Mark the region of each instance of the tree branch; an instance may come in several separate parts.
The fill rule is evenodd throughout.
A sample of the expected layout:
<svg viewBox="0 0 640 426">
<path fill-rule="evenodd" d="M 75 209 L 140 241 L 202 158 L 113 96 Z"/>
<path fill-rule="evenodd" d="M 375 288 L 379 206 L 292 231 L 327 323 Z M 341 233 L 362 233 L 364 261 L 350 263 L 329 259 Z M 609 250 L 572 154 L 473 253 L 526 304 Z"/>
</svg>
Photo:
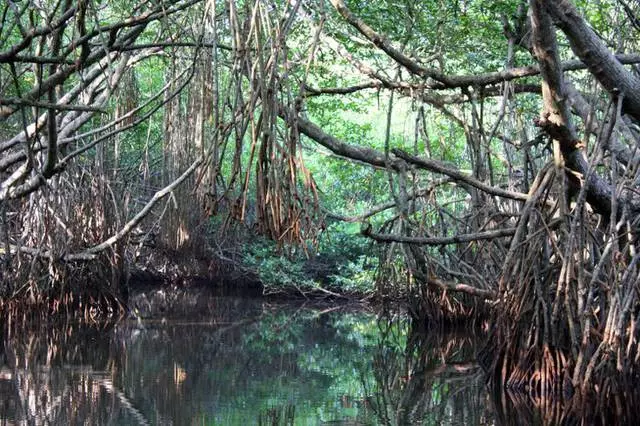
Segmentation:
<svg viewBox="0 0 640 426">
<path fill-rule="evenodd" d="M 475 178 L 456 169 L 449 167 L 438 161 L 430 159 L 420 158 L 407 153 L 399 149 L 392 149 L 393 154 L 409 163 L 421 168 L 446 175 L 456 182 L 462 182 L 478 189 L 488 194 L 516 200 L 526 201 L 530 196 L 527 194 L 507 190 L 489 185 Z"/>
<path fill-rule="evenodd" d="M 386 210 L 393 208 L 397 205 L 397 201 L 389 201 L 389 202 L 378 205 L 360 214 L 351 216 L 340 215 L 326 211 L 327 217 L 340 221 L 351 223 L 360 222 Z M 413 192 L 407 196 L 407 201 L 427 196 L 432 193 L 435 188 L 436 187 L 445 183 L 453 181 L 449 178 L 443 178 L 434 181 L 426 188 Z"/>
<path fill-rule="evenodd" d="M 586 64 L 589 70 L 604 87 L 612 94 L 622 93 L 624 97 L 623 102 L 623 111 L 633 116 L 636 120 L 640 121 L 640 79 L 624 68 L 622 64 L 609 50 L 604 43 L 588 25 L 578 12 L 573 4 L 568 0 L 544 0 L 542 3 L 557 25 L 567 37 L 574 53 Z"/>
<path fill-rule="evenodd" d="M 580 144 L 574 127 L 571 121 L 562 72 L 559 67 L 559 58 L 554 32 L 551 25 L 550 19 L 543 7 L 544 0 L 531 0 L 532 41 L 534 54 L 539 62 L 544 82 L 543 89 L 544 111 L 542 117 L 536 122 L 553 139 L 559 142 L 561 152 L 566 166 L 586 178 L 587 200 L 596 211 L 606 217 L 610 216 L 612 191 L 610 185 L 590 169 L 583 153 L 579 148 Z M 568 174 L 570 184 L 580 187 L 580 183 L 574 175 Z"/>
<path fill-rule="evenodd" d="M 383 35 L 379 34 L 350 11 L 343 0 L 331 0 L 332 4 L 344 19 L 375 45 L 413 74 L 425 78 L 430 78 L 437 81 L 426 84 L 431 89 L 443 89 L 460 88 L 472 86 L 485 86 L 539 74 L 541 70 L 536 66 L 514 68 L 490 73 L 471 75 L 448 76 L 434 69 L 421 66 L 418 61 L 408 57 L 395 48 L 391 44 Z M 617 86 L 615 76 L 633 76 L 623 68 L 621 64 L 640 63 L 640 54 L 613 56 L 579 16 L 571 4 L 566 0 L 559 1 L 547 0 L 547 7 L 560 10 L 565 9 L 564 13 L 560 12 L 566 19 L 565 26 L 575 34 L 576 41 L 590 46 L 582 49 L 582 55 L 576 52 L 582 61 L 575 60 L 563 63 L 561 67 L 562 71 L 578 70 L 588 67 L 592 72 L 605 61 L 604 65 L 611 69 L 611 89 L 617 87 L 623 89 Z M 640 83 L 636 77 L 633 84 L 628 85 L 629 90 L 634 89 L 633 93 L 640 93 Z M 595 41 L 601 45 L 597 53 L 588 49 L 595 47 Z M 608 66 L 608 61 L 613 62 L 619 66 Z M 561 27 L 570 39 L 565 27 Z M 638 107 L 640 112 L 640 97 Z M 630 93 L 627 89 L 624 93 Z"/>
<path fill-rule="evenodd" d="M 385 234 L 380 234 L 372 232 L 370 225 L 366 224 L 361 230 L 362 235 L 366 236 L 378 242 L 387 242 L 385 243 L 395 242 L 418 245 L 438 246 L 465 243 L 482 240 L 489 240 L 506 237 L 510 237 L 515 234 L 516 228 L 507 228 L 477 232 L 477 233 L 455 235 L 450 237 L 415 237 L 399 235 Z"/>
</svg>

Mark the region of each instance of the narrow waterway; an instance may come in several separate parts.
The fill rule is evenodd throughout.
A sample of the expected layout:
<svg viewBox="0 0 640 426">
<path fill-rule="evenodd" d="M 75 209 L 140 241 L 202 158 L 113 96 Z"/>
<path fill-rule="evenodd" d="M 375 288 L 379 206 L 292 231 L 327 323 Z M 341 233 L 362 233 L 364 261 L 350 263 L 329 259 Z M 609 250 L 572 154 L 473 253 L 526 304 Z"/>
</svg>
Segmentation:
<svg viewBox="0 0 640 426">
<path fill-rule="evenodd" d="M 182 425 L 315 424 L 442 424 L 470 425 L 494 423 L 489 395 L 484 386 L 485 378 L 473 358 L 481 342 L 472 336 L 457 334 L 412 335 L 408 319 L 400 313 L 382 314 L 364 306 L 263 301 L 257 298 L 219 297 L 203 292 L 170 296 L 158 291 L 133 298 L 142 318 L 111 324 L 38 324 L 27 326 L 4 323 L 0 361 L 0 424 Z"/>
</svg>

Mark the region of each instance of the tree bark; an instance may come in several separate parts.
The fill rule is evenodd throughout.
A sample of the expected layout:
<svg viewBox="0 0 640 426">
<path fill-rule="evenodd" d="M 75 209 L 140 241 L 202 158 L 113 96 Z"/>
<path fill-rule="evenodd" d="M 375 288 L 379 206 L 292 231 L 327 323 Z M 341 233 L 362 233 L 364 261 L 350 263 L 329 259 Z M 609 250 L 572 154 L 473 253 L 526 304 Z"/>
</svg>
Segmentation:
<svg viewBox="0 0 640 426">
<path fill-rule="evenodd" d="M 586 180 L 587 200 L 594 210 L 606 218 L 610 217 L 612 191 L 611 186 L 593 171 L 589 170 L 589 166 L 581 149 L 582 144 L 577 135 L 572 121 L 567 99 L 567 91 L 560 65 L 555 36 L 550 18 L 543 6 L 545 2 L 533 0 L 531 4 L 532 10 L 532 34 L 533 51 L 539 63 L 543 80 L 543 93 L 544 109 L 538 124 L 552 139 L 558 141 L 566 167 L 580 174 L 580 176 L 571 173 L 567 174 L 569 183 L 575 187 L 580 187 L 582 178 Z"/>
<path fill-rule="evenodd" d="M 563 32 L 569 41 L 573 51 L 587 66 L 590 71 L 603 86 L 608 91 L 612 94 L 623 94 L 623 112 L 629 114 L 640 122 L 640 79 L 627 70 L 623 66 L 609 50 L 604 43 L 582 18 L 573 4 L 568 0 L 546 0 L 542 3 L 556 24 Z"/>
</svg>

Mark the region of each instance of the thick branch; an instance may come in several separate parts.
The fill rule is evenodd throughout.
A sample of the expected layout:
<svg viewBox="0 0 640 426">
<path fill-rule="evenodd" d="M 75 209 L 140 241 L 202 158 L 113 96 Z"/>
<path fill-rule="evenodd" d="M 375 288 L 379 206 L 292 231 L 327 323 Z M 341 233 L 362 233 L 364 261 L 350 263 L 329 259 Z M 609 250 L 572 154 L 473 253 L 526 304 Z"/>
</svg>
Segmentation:
<svg viewBox="0 0 640 426">
<path fill-rule="evenodd" d="M 611 186 L 595 173 L 589 170 L 589 166 L 581 150 L 577 135 L 571 121 L 562 72 L 559 67 L 559 58 L 554 34 L 548 15 L 541 6 L 542 0 L 531 0 L 531 13 L 533 50 L 540 64 L 544 81 L 543 92 L 545 111 L 538 123 L 551 137 L 559 142 L 565 164 L 570 169 L 577 172 L 587 179 L 586 186 L 587 200 L 596 211 L 608 217 L 611 206 Z M 568 174 L 569 180 L 575 185 L 580 185 L 575 176 Z"/>
<path fill-rule="evenodd" d="M 365 147 L 358 147 L 347 144 L 328 134 L 315 124 L 301 117 L 296 117 L 296 122 L 300 132 L 340 156 L 382 168 L 390 168 L 395 170 L 399 169 L 398 159 L 392 159 L 387 163 L 384 153 Z M 473 177 L 443 163 L 435 160 L 416 157 L 398 149 L 393 149 L 392 153 L 397 157 L 421 169 L 443 174 L 449 177 L 454 181 L 475 187 L 489 194 L 516 200 L 528 200 L 527 194 L 507 190 L 489 185 Z M 280 108 L 279 115 L 287 121 L 288 117 L 284 108 Z"/>
<path fill-rule="evenodd" d="M 587 65 L 590 71 L 611 94 L 621 93 L 624 95 L 623 102 L 623 111 L 633 116 L 636 120 L 640 121 L 640 79 L 624 68 L 622 64 L 609 50 L 604 43 L 588 25 L 569 0 L 544 0 L 543 4 L 548 12 L 567 37 L 575 54 Z"/>
<path fill-rule="evenodd" d="M 104 109 L 86 105 L 53 103 L 38 101 L 32 101 L 14 98 L 0 98 L 0 106 L 5 105 L 14 105 L 24 107 L 34 107 L 51 109 L 59 111 L 83 111 L 103 113 L 108 112 Z"/>
<path fill-rule="evenodd" d="M 296 117 L 296 122 L 300 132 L 339 156 L 358 161 L 377 167 L 386 168 L 387 165 L 384 153 L 375 150 L 370 148 L 353 146 L 345 143 L 331 135 L 328 134 L 315 124 L 301 117 Z M 286 121 L 288 117 L 284 109 L 280 108 L 280 116 Z"/>
<path fill-rule="evenodd" d="M 423 78 L 427 77 L 437 81 L 427 85 L 432 89 L 442 89 L 459 88 L 473 86 L 485 86 L 524 77 L 536 75 L 540 73 L 539 67 L 535 66 L 516 68 L 490 73 L 471 75 L 448 76 L 435 69 L 424 67 L 417 61 L 405 55 L 393 46 L 385 37 L 374 30 L 351 12 L 342 0 L 330 0 L 337 11 L 354 27 L 371 42 L 412 73 Z M 624 74 L 631 76 L 620 64 L 640 63 L 640 54 L 613 56 L 576 13 L 570 12 L 566 24 L 569 28 L 581 21 L 581 28 L 573 30 L 576 38 L 579 42 L 583 34 L 587 34 L 586 30 L 589 30 L 594 39 L 588 41 L 589 45 L 594 41 L 599 42 L 604 51 L 599 53 L 591 52 L 585 48 L 583 55 L 577 54 L 583 61 L 568 61 L 562 64 L 562 71 L 585 69 L 585 64 L 593 72 L 592 68 L 601 66 L 598 59 L 606 58 L 603 53 L 607 52 L 606 60 L 611 60 L 617 64 L 616 72 L 611 74 L 612 88 L 618 87 L 626 93 L 631 93 L 622 87 L 616 85 L 616 75 Z M 634 93 L 640 93 L 640 83 L 628 84 L 629 89 L 635 88 Z M 553 0 L 545 2 L 556 8 L 562 8 Z M 589 54 L 594 58 L 587 58 L 584 54 Z M 567 0 L 556 2 L 566 4 Z M 609 88 L 604 82 L 605 87 Z"/>
<path fill-rule="evenodd" d="M 421 84 L 416 84 L 404 82 L 396 82 L 385 79 L 363 83 L 345 87 L 334 87 L 316 88 L 305 85 L 305 97 L 311 97 L 325 95 L 342 95 L 354 93 L 363 90 L 384 88 L 398 91 L 408 97 L 417 97 L 422 101 L 428 104 L 436 105 L 459 104 L 469 102 L 469 96 L 461 93 L 449 94 L 443 95 L 433 91 L 427 91 L 431 85 Z M 473 94 L 479 99 L 496 96 L 502 96 L 505 94 L 503 85 L 492 85 L 484 87 L 479 91 L 477 91 Z M 514 94 L 525 93 L 533 93 L 540 94 L 541 90 L 539 84 L 514 84 L 510 87 L 509 92 Z M 377 76 L 371 76 L 373 79 Z"/>
<path fill-rule="evenodd" d="M 439 84 L 435 84 L 431 87 L 435 89 L 460 88 L 474 86 L 485 86 L 540 74 L 540 69 L 537 65 L 527 66 L 528 67 L 513 68 L 501 71 L 472 75 L 464 75 L 450 76 L 445 79 L 445 83 Z M 561 64 L 562 71 L 573 71 L 582 70 L 588 67 L 582 61 L 578 60 L 569 60 Z M 615 58 L 622 64 L 633 64 L 640 63 L 640 54 L 628 54 L 626 55 L 617 55 Z"/>
</svg>

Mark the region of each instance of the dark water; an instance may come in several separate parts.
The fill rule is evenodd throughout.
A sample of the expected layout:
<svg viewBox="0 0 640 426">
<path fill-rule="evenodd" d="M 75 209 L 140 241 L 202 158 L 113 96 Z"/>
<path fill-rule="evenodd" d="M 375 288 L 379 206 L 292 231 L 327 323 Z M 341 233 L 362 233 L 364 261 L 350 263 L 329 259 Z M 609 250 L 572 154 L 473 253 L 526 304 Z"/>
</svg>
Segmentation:
<svg viewBox="0 0 640 426">
<path fill-rule="evenodd" d="M 317 424 L 452 424 L 467 425 L 493 423 L 483 375 L 473 358 L 479 342 L 467 336 L 454 335 L 412 336 L 407 319 L 399 314 L 381 316 L 362 307 L 281 303 L 234 297 L 215 297 L 201 293 L 165 303 L 166 295 L 140 298 L 136 302 L 143 315 L 151 315 L 153 319 L 128 321 L 115 324 L 79 324 L 23 326 L 4 324 L 0 357 L 0 424 L 182 425 Z"/>
</svg>

